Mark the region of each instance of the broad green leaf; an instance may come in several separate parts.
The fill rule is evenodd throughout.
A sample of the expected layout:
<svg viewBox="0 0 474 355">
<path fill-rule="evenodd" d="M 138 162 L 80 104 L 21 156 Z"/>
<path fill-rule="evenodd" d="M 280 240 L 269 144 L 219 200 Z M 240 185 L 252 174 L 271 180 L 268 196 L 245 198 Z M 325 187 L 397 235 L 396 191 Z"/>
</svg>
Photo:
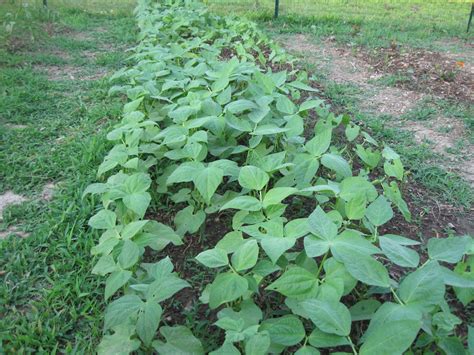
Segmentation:
<svg viewBox="0 0 474 355">
<path fill-rule="evenodd" d="M 123 199 L 125 206 L 137 214 L 140 218 L 144 216 L 147 209 L 150 203 L 151 199 L 151 195 L 147 192 L 137 192 L 125 196 Z"/>
<path fill-rule="evenodd" d="M 140 346 L 140 341 L 136 339 L 131 339 L 131 337 L 134 333 L 134 327 L 129 324 L 121 324 L 114 328 L 115 333 L 112 335 L 105 335 L 97 349 L 97 353 L 100 355 L 127 355 L 137 350 Z"/>
<path fill-rule="evenodd" d="M 251 336 L 247 341 L 245 345 L 245 354 L 252 355 L 264 355 L 268 353 L 268 349 L 271 343 L 269 334 L 265 332 L 259 332 Z"/>
<path fill-rule="evenodd" d="M 197 162 L 185 162 L 177 167 L 168 177 L 165 184 L 169 185 L 177 183 L 193 181 L 194 178 L 198 173 L 204 169 L 204 164 Z"/>
<path fill-rule="evenodd" d="M 190 233 L 194 233 L 198 231 L 200 227 L 205 221 L 206 216 L 204 211 L 199 210 L 194 213 L 194 206 L 188 206 L 177 213 L 174 219 L 174 222 L 178 228 L 177 233 L 183 236 L 186 232 Z"/>
<path fill-rule="evenodd" d="M 325 128 L 316 134 L 314 138 L 313 138 L 305 144 L 305 150 L 315 157 L 319 157 L 325 153 L 328 149 L 330 145 L 332 136 L 332 128 Z"/>
<path fill-rule="evenodd" d="M 279 96 L 277 100 L 276 105 L 277 110 L 285 114 L 290 115 L 295 113 L 296 111 L 296 107 L 294 104 L 287 96 L 283 95 Z"/>
<path fill-rule="evenodd" d="M 103 255 L 99 260 L 92 270 L 92 274 L 95 274 L 103 276 L 109 273 L 116 271 L 118 268 L 112 256 L 113 255 Z"/>
<path fill-rule="evenodd" d="M 162 308 L 157 302 L 153 301 L 147 301 L 144 306 L 142 310 L 139 314 L 136 326 L 137 333 L 141 340 L 147 345 L 149 345 L 153 339 L 155 335 L 159 325 L 162 313 Z"/>
<path fill-rule="evenodd" d="M 389 176 L 394 177 L 401 181 L 402 179 L 403 181 L 404 172 L 404 168 L 402 163 L 400 159 L 396 159 L 391 162 L 385 162 L 384 165 L 384 169 L 385 173 Z"/>
<path fill-rule="evenodd" d="M 263 330 L 268 331 L 272 343 L 278 344 L 286 346 L 292 346 L 298 344 L 306 336 L 304 327 L 302 323 L 298 317 L 290 315 L 278 318 L 273 318 L 265 320 L 262 324 L 259 329 L 261 331 Z"/>
<path fill-rule="evenodd" d="M 421 327 L 421 322 L 414 320 L 400 320 L 398 321 L 391 321 L 384 323 L 384 325 L 376 329 L 367 338 L 361 348 L 359 353 L 362 355 L 385 354 L 390 355 L 403 354 L 408 349 L 415 339 Z"/>
<path fill-rule="evenodd" d="M 201 343 L 192 333 L 189 329 L 183 326 L 176 326 L 172 327 L 164 326 L 160 328 L 160 332 L 166 340 L 166 343 L 159 341 L 154 341 L 152 345 L 157 352 L 161 355 L 174 355 L 178 354 L 183 355 L 198 355 L 205 354 Z"/>
<path fill-rule="evenodd" d="M 245 241 L 242 236 L 242 232 L 238 231 L 233 231 L 228 233 L 216 244 L 216 248 L 218 248 L 222 249 L 226 251 L 226 253 L 232 253 L 236 251 Z"/>
<path fill-rule="evenodd" d="M 265 252 L 267 254 L 274 264 L 276 264 L 278 260 L 284 253 L 295 245 L 296 239 L 288 237 L 282 238 L 284 237 L 272 237 L 268 236 L 268 238 L 263 238 L 261 241 L 261 245 Z"/>
<path fill-rule="evenodd" d="M 295 352 L 295 355 L 320 355 L 320 353 L 316 348 L 309 346 L 304 346 L 300 348 Z"/>
<path fill-rule="evenodd" d="M 265 195 L 265 196 L 263 200 L 263 207 L 266 208 L 272 205 L 280 203 L 282 200 L 298 191 L 297 189 L 290 187 L 277 187 L 270 189 Z"/>
<path fill-rule="evenodd" d="M 121 270 L 113 272 L 106 280 L 105 293 L 105 299 L 107 299 L 114 294 L 120 288 L 125 285 L 132 275 L 132 272 L 127 270 Z"/>
<path fill-rule="evenodd" d="M 227 273 L 223 274 L 219 274 L 216 278 L 211 285 L 209 289 L 209 304 L 211 309 L 215 309 L 222 304 L 228 302 L 233 301 L 244 295 L 248 288 L 248 281 L 243 277 L 234 273 Z"/>
<path fill-rule="evenodd" d="M 444 283 L 451 286 L 461 288 L 469 288 L 473 289 L 474 287 L 474 277 L 470 277 L 462 275 L 459 274 L 443 266 L 440 266 L 440 272 Z M 472 289 L 471 293 L 474 292 Z"/>
<path fill-rule="evenodd" d="M 207 267 L 211 268 L 215 268 L 224 266 L 228 264 L 228 259 L 226 251 L 217 247 L 216 248 L 210 249 L 202 252 L 195 257 L 199 262 Z"/>
<path fill-rule="evenodd" d="M 225 204 L 221 208 L 221 210 L 230 209 L 237 209 L 247 211 L 258 211 L 262 209 L 262 203 L 254 197 L 250 196 L 240 196 L 233 199 Z"/>
<path fill-rule="evenodd" d="M 327 214 L 322 210 L 320 206 L 317 206 L 315 210 L 311 214 L 308 218 L 308 223 L 310 232 L 323 239 L 327 240 L 331 240 L 336 237 L 338 228 L 331 218 L 329 218 Z"/>
<path fill-rule="evenodd" d="M 345 204 L 345 211 L 348 219 L 353 220 L 360 220 L 365 216 L 366 210 L 366 197 L 361 195 L 354 198 Z"/>
<path fill-rule="evenodd" d="M 321 158 L 321 162 L 323 166 L 336 172 L 337 175 L 346 178 L 352 176 L 352 172 L 351 168 L 349 164 L 342 156 L 331 153 L 325 153 Z"/>
<path fill-rule="evenodd" d="M 288 222 L 284 227 L 285 235 L 288 238 L 299 238 L 304 236 L 308 234 L 309 232 L 309 227 L 306 218 L 297 218 L 299 219 L 294 219 Z"/>
<path fill-rule="evenodd" d="M 376 226 L 380 226 L 384 224 L 393 218 L 393 211 L 390 203 L 384 196 L 380 196 L 368 206 L 366 212 L 366 216 L 371 223 Z"/>
<path fill-rule="evenodd" d="M 147 220 L 144 220 L 140 221 L 136 221 L 129 223 L 126 225 L 124 227 L 120 234 L 121 234 L 121 236 L 124 240 L 133 238 L 135 235 L 147 225 L 149 221 Z"/>
<path fill-rule="evenodd" d="M 315 328 L 309 336 L 308 340 L 311 345 L 318 348 L 324 348 L 341 346 L 350 344 L 346 337 L 333 334 L 326 333 L 322 331 L 317 328 Z"/>
<path fill-rule="evenodd" d="M 353 277 L 362 282 L 369 285 L 384 287 L 390 287 L 390 281 L 387 269 L 380 262 L 365 254 L 346 248 L 345 249 L 339 248 L 337 254 L 337 258 L 343 262 L 347 270 Z"/>
<path fill-rule="evenodd" d="M 367 300 L 362 300 L 358 302 L 349 309 L 351 316 L 352 321 L 369 320 L 371 319 L 373 315 L 376 311 L 381 305 L 379 301 L 372 299 Z"/>
<path fill-rule="evenodd" d="M 419 262 L 419 257 L 418 253 L 414 250 L 405 247 L 401 245 L 389 238 L 385 237 L 379 237 L 380 246 L 387 257 L 394 263 L 400 266 L 405 267 L 409 267 L 414 268 L 418 266 Z"/>
<path fill-rule="evenodd" d="M 304 238 L 304 247 L 306 254 L 310 257 L 317 257 L 322 255 L 328 252 L 331 245 L 331 242 L 327 240 L 312 236 L 308 236 Z"/>
<path fill-rule="evenodd" d="M 254 267 L 258 259 L 259 249 L 258 244 L 256 240 L 248 240 L 237 249 L 232 256 L 231 260 L 233 266 L 236 271 L 241 271 Z"/>
<path fill-rule="evenodd" d="M 438 239 L 436 238 L 432 238 L 428 240 L 428 253 L 431 259 L 451 263 L 456 263 L 460 261 L 465 253 L 467 253 L 472 242 L 472 238 L 468 236 L 463 237 L 454 237 L 442 238 Z"/>
<path fill-rule="evenodd" d="M 345 230 L 336 237 L 333 241 L 331 247 L 331 251 L 333 252 L 334 256 L 339 257 L 339 253 L 350 253 L 351 251 L 367 255 L 381 253 L 380 249 L 379 249 L 368 240 L 360 235 L 356 232 L 352 230 Z"/>
<path fill-rule="evenodd" d="M 390 302 L 384 302 L 378 309 L 372 317 L 368 328 L 364 334 L 362 340 L 363 341 L 369 337 L 372 337 L 372 334 L 385 327 L 385 325 L 391 322 L 402 321 L 415 321 L 421 324 L 423 314 L 420 309 L 416 306 L 410 305 L 402 305 Z"/>
<path fill-rule="evenodd" d="M 104 323 L 104 329 L 106 330 L 114 328 L 118 325 L 126 323 L 132 317 L 136 317 L 138 311 L 142 308 L 144 304 L 138 296 L 134 294 L 128 294 L 117 299 L 110 303 L 107 307 L 105 312 Z"/>
<path fill-rule="evenodd" d="M 266 287 L 266 289 L 276 291 L 288 297 L 297 298 L 304 298 L 315 294 L 318 283 L 316 276 L 305 269 L 297 266 L 292 266 L 281 276 L 275 281 Z"/>
<path fill-rule="evenodd" d="M 348 177 L 344 179 L 341 183 L 340 188 L 340 197 L 347 201 L 358 196 L 362 196 L 366 197 L 367 201 L 372 201 L 376 199 L 378 195 L 377 191 L 373 185 L 366 179 L 362 177 Z"/>
<path fill-rule="evenodd" d="M 348 336 L 351 328 L 351 316 L 349 311 L 346 306 L 339 302 L 332 302 L 322 301 L 315 299 L 312 299 L 301 302 L 302 307 L 306 311 L 308 316 L 317 327 L 324 332 L 341 336 Z"/>
<path fill-rule="evenodd" d="M 360 127 L 356 125 L 350 124 L 346 126 L 345 133 L 347 139 L 351 142 L 356 139 L 359 134 L 360 130 Z"/>
<path fill-rule="evenodd" d="M 136 243 L 130 240 L 125 240 L 121 252 L 118 257 L 118 262 L 122 269 L 127 269 L 131 267 L 137 263 L 140 256 L 140 250 Z"/>
<path fill-rule="evenodd" d="M 161 302 L 171 297 L 183 288 L 190 287 L 189 283 L 184 280 L 180 279 L 176 274 L 169 274 L 164 276 L 157 279 L 152 283 L 150 285 L 147 291 L 146 297 L 148 301 L 153 300 L 157 302 Z"/>
<path fill-rule="evenodd" d="M 221 183 L 223 179 L 223 172 L 221 169 L 213 167 L 207 167 L 198 173 L 194 179 L 194 183 L 196 187 L 205 200 L 208 205 L 211 199 L 218 187 Z"/>
<path fill-rule="evenodd" d="M 225 109 L 232 113 L 237 114 L 242 112 L 245 111 L 258 108 L 258 106 L 253 102 L 249 100 L 241 99 L 242 100 L 238 100 L 228 103 Z"/>
<path fill-rule="evenodd" d="M 261 169 L 257 167 L 253 166 L 245 166 L 240 169 L 238 180 L 240 185 L 245 188 L 252 190 L 260 190 L 269 182 L 269 177 L 267 173 Z"/>
<path fill-rule="evenodd" d="M 462 355 L 466 354 L 463 343 L 458 337 L 454 336 L 449 336 L 451 337 L 443 337 L 439 340 L 437 344 L 439 348 L 443 350 L 446 355 L 457 355 L 462 354 Z"/>
<path fill-rule="evenodd" d="M 110 229 L 114 228 L 116 224 L 116 220 L 117 216 L 116 215 L 113 211 L 107 210 L 101 210 L 96 214 L 92 217 L 90 218 L 89 222 L 89 226 L 90 226 L 95 229 Z"/>
<path fill-rule="evenodd" d="M 422 307 L 429 308 L 440 303 L 444 299 L 445 288 L 440 268 L 436 262 L 430 262 L 423 267 L 407 275 L 400 284 L 398 291 L 401 300 L 407 304 L 422 306 Z"/>
</svg>

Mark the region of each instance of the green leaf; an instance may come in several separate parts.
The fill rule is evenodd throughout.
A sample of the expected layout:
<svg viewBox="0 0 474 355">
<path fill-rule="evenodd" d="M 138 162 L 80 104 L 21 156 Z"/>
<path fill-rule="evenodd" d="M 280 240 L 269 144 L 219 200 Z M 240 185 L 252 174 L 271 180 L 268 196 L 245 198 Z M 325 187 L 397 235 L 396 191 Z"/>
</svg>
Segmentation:
<svg viewBox="0 0 474 355">
<path fill-rule="evenodd" d="M 101 210 L 96 214 L 92 217 L 90 218 L 89 222 L 89 226 L 95 229 L 110 229 L 114 228 L 116 224 L 116 220 L 117 216 L 116 215 L 113 211 L 107 210 Z"/>
<path fill-rule="evenodd" d="M 196 187 L 205 200 L 208 205 L 212 197 L 223 179 L 223 172 L 221 169 L 213 167 L 207 167 L 198 173 L 194 180 L 194 183 Z"/>
<path fill-rule="evenodd" d="M 316 276 L 305 269 L 297 266 L 292 266 L 281 276 L 275 281 L 266 287 L 266 289 L 276 291 L 288 297 L 297 298 L 304 298 L 315 294 L 318 283 Z"/>
<path fill-rule="evenodd" d="M 362 196 L 366 197 L 367 201 L 372 201 L 376 199 L 378 195 L 377 191 L 373 185 L 366 179 L 362 177 L 348 177 L 344 179 L 341 183 L 340 188 L 340 197 L 344 199 L 345 201 L 349 201 L 354 198 L 358 196 Z"/>
<path fill-rule="evenodd" d="M 400 159 L 395 159 L 397 160 L 393 160 L 393 162 L 385 162 L 384 165 L 384 169 L 385 173 L 389 176 L 394 177 L 401 181 L 402 179 L 403 181 L 404 172 L 404 168 L 402 163 Z"/>
<path fill-rule="evenodd" d="M 446 285 L 448 285 L 459 288 L 474 288 L 474 277 L 470 277 L 462 275 L 459 274 L 443 266 L 440 266 L 440 271 L 443 281 Z M 474 291 L 473 289 L 471 293 Z"/>
<path fill-rule="evenodd" d="M 294 104 L 287 96 L 283 95 L 279 96 L 277 100 L 276 105 L 277 110 L 285 114 L 290 115 L 295 113 L 296 111 L 296 107 Z"/>
<path fill-rule="evenodd" d="M 147 192 L 138 192 L 127 195 L 123 198 L 123 202 L 125 206 L 137 214 L 140 218 L 144 216 L 147 209 L 149 205 L 151 200 L 151 195 Z"/>
<path fill-rule="evenodd" d="M 414 268 L 418 266 L 419 262 L 419 256 L 417 252 L 411 249 L 405 247 L 399 244 L 395 241 L 389 238 L 385 237 L 379 237 L 380 246 L 387 257 L 394 263 L 400 266 L 405 267 L 410 267 Z"/>
<path fill-rule="evenodd" d="M 417 305 L 428 308 L 438 304 L 444 299 L 445 288 L 439 266 L 436 262 L 430 262 L 423 267 L 406 276 L 400 284 L 398 291 L 400 298 L 407 304 Z"/>
<path fill-rule="evenodd" d="M 157 302 L 161 302 L 171 297 L 179 291 L 184 288 L 190 287 L 189 283 L 181 279 L 174 274 L 169 274 L 156 279 L 157 280 L 151 283 L 147 291 L 146 297 L 148 301 L 153 300 Z"/>
<path fill-rule="evenodd" d="M 248 281 L 243 277 L 234 273 L 227 273 L 223 274 L 219 274 L 210 286 L 209 289 L 209 304 L 212 310 L 218 307 L 222 304 L 228 302 L 233 301 L 244 295 L 248 288 Z"/>
<path fill-rule="evenodd" d="M 459 354 L 463 355 L 466 353 L 462 342 L 459 338 L 455 336 L 450 336 L 452 337 L 444 337 L 439 340 L 437 345 L 438 345 L 440 349 L 442 349 L 446 355 L 459 355 Z"/>
<path fill-rule="evenodd" d="M 192 333 L 189 329 L 183 326 L 176 326 L 172 327 L 164 326 L 160 328 L 160 332 L 166 340 L 166 343 L 159 341 L 154 341 L 152 345 L 157 352 L 161 355 L 174 355 L 178 354 L 183 355 L 198 355 L 205 354 L 201 343 Z"/>
<path fill-rule="evenodd" d="M 309 231 L 317 236 L 326 240 L 330 240 L 334 239 L 337 235 L 337 231 L 338 229 L 336 225 L 331 218 L 329 218 L 327 214 L 321 209 L 318 205 L 315 210 L 311 214 L 308 218 Z"/>
<path fill-rule="evenodd" d="M 295 352 L 295 355 L 320 355 L 320 353 L 316 348 L 309 346 L 304 346 L 300 348 Z"/>
<path fill-rule="evenodd" d="M 337 175 L 346 178 L 352 176 L 352 172 L 351 168 L 349 164 L 342 156 L 331 153 L 327 153 L 322 156 L 321 161 L 322 165 L 331 170 L 335 171 Z"/>
<path fill-rule="evenodd" d="M 362 355 L 385 354 L 403 354 L 408 349 L 415 339 L 421 327 L 421 322 L 414 320 L 402 320 L 398 321 L 393 321 L 385 323 L 382 327 L 379 327 L 368 336 L 361 348 L 359 353 Z"/>
<path fill-rule="evenodd" d="M 312 236 L 308 236 L 304 238 L 304 248 L 307 255 L 307 256 L 312 257 L 317 257 L 322 255 L 328 252 L 331 245 L 331 242 L 327 240 Z"/>
<path fill-rule="evenodd" d="M 199 262 L 207 267 L 211 268 L 215 268 L 224 266 L 228 264 L 228 259 L 226 251 L 217 247 L 212 249 L 204 251 L 197 255 L 196 258 Z"/>
<path fill-rule="evenodd" d="M 308 338 L 309 343 L 313 346 L 319 348 L 324 348 L 342 346 L 350 344 L 346 337 L 341 336 L 333 334 L 329 334 L 322 331 L 316 328 L 312 332 Z"/>
<path fill-rule="evenodd" d="M 201 171 L 204 169 L 204 164 L 197 162 L 187 162 L 179 165 L 168 177 L 165 184 L 169 185 L 177 183 L 193 181 L 194 177 Z"/>
<path fill-rule="evenodd" d="M 299 238 L 304 236 L 308 234 L 309 232 L 309 227 L 306 218 L 297 218 L 299 219 L 294 219 L 290 221 L 285 225 L 284 229 L 284 233 L 287 238 Z"/>
<path fill-rule="evenodd" d="M 264 330 L 269 332 L 270 336 L 271 342 L 277 344 L 287 346 L 292 346 L 298 344 L 306 336 L 304 327 L 302 323 L 297 316 L 289 315 L 278 318 L 273 318 L 265 320 L 262 324 L 259 329 L 260 331 Z"/>
<path fill-rule="evenodd" d="M 230 103 L 226 106 L 226 110 L 232 113 L 237 114 L 242 112 L 245 111 L 258 108 L 258 106 L 253 102 L 249 100 L 241 99 L 242 100 L 237 100 Z"/>
<path fill-rule="evenodd" d="M 105 298 L 107 299 L 111 296 L 120 288 L 125 285 L 132 275 L 132 272 L 127 270 L 121 270 L 113 272 L 106 280 L 105 293 Z"/>
<path fill-rule="evenodd" d="M 252 355 L 263 355 L 268 353 L 268 349 L 270 346 L 270 336 L 265 332 L 259 332 L 259 333 L 252 335 L 247 341 L 245 345 L 245 354 Z"/>
<path fill-rule="evenodd" d="M 139 314 L 136 326 L 137 333 L 140 338 L 145 344 L 145 345 L 149 345 L 153 339 L 155 335 L 159 325 L 162 313 L 162 308 L 157 302 L 153 301 L 147 301 L 144 306 L 142 311 Z"/>
<path fill-rule="evenodd" d="M 268 238 L 263 238 L 261 241 L 261 245 L 265 252 L 270 258 L 275 265 L 282 254 L 294 246 L 296 242 L 296 238 L 285 237 L 287 238 L 281 237 L 272 237 L 268 236 Z"/>
<path fill-rule="evenodd" d="M 130 318 L 134 318 L 138 313 L 138 311 L 142 308 L 144 304 L 138 296 L 133 294 L 129 294 L 121 297 L 109 304 L 106 309 L 104 321 L 104 329 L 106 330 L 114 328 L 118 325 L 126 323 Z"/>
<path fill-rule="evenodd" d="M 378 301 L 373 299 L 363 300 L 358 302 L 349 309 L 351 316 L 352 321 L 369 320 L 371 319 L 373 315 L 376 311 L 382 304 Z"/>
<path fill-rule="evenodd" d="M 428 253 L 431 259 L 451 263 L 457 263 L 462 259 L 463 255 L 467 253 L 472 242 L 472 238 L 468 236 L 463 237 L 452 237 L 436 239 L 437 238 L 432 238 L 428 240 Z"/>
<path fill-rule="evenodd" d="M 376 200 L 369 205 L 366 211 L 366 216 L 371 223 L 376 226 L 380 226 L 384 224 L 393 218 L 393 211 L 390 202 L 383 196 L 379 196 Z"/>
<path fill-rule="evenodd" d="M 362 196 L 357 196 L 355 197 L 345 204 L 345 211 L 348 219 L 353 220 L 360 220 L 365 216 L 366 212 L 366 197 L 361 195 Z"/>
<path fill-rule="evenodd" d="M 298 191 L 297 189 L 290 187 L 277 187 L 270 189 L 265 195 L 265 196 L 263 200 L 263 207 L 266 208 L 272 205 L 278 204 L 279 203 L 287 197 L 293 194 Z"/>
<path fill-rule="evenodd" d="M 92 274 L 100 275 L 103 276 L 109 273 L 116 271 L 118 268 L 112 256 L 113 255 L 103 255 L 99 260 L 92 270 Z"/>
<path fill-rule="evenodd" d="M 236 250 L 232 256 L 231 260 L 233 266 L 236 271 L 241 271 L 254 267 L 258 259 L 259 249 L 258 244 L 256 240 L 248 240 Z"/>
<path fill-rule="evenodd" d="M 120 254 L 118 257 L 118 262 L 120 265 L 122 269 L 127 269 L 136 264 L 138 261 L 140 254 L 140 250 L 138 246 L 133 242 L 130 240 L 125 240 Z"/>
<path fill-rule="evenodd" d="M 305 145 L 305 150 L 315 157 L 319 157 L 325 153 L 328 149 L 330 145 L 332 136 L 332 128 L 325 128 L 319 132 L 309 141 Z"/>
<path fill-rule="evenodd" d="M 127 355 L 137 350 L 140 346 L 140 341 L 136 339 L 131 339 L 131 337 L 134 333 L 134 327 L 129 324 L 121 324 L 114 328 L 115 333 L 112 335 L 105 335 L 97 349 L 97 353 L 100 355 Z"/>
<path fill-rule="evenodd" d="M 269 182 L 269 177 L 267 173 L 261 169 L 257 167 L 253 166 L 245 166 L 240 169 L 238 180 L 240 185 L 244 188 L 255 190 L 260 190 Z"/>
<path fill-rule="evenodd" d="M 178 228 L 177 232 L 181 235 L 183 235 L 187 232 L 194 233 L 198 231 L 200 227 L 205 221 L 206 216 L 204 211 L 199 210 L 194 213 L 194 206 L 188 206 L 177 213 L 174 219 L 174 222 Z"/>
<path fill-rule="evenodd" d="M 351 142 L 356 139 L 359 134 L 360 130 L 360 127 L 356 125 L 348 124 L 346 127 L 345 132 L 346 138 Z"/>
<path fill-rule="evenodd" d="M 219 248 L 224 250 L 228 253 L 232 253 L 236 251 L 245 241 L 242 236 L 242 232 L 238 231 L 233 231 L 228 233 L 216 244 L 216 248 Z"/>
<path fill-rule="evenodd" d="M 247 211 L 258 211 L 262 209 L 262 203 L 254 197 L 250 196 L 240 196 L 231 200 L 222 206 L 220 210 L 231 209 L 237 209 Z"/>
<path fill-rule="evenodd" d="M 339 302 L 332 302 L 322 301 L 315 299 L 301 301 L 301 305 L 311 320 L 318 328 L 324 332 L 341 336 L 348 336 L 351 328 L 351 316 L 349 311 L 346 306 Z"/>
<path fill-rule="evenodd" d="M 120 234 L 121 234 L 122 239 L 126 240 L 132 238 L 147 225 L 149 221 L 147 220 L 142 220 L 140 221 L 136 221 L 126 224 Z"/>
<path fill-rule="evenodd" d="M 353 277 L 362 282 L 369 285 L 384 287 L 390 287 L 390 281 L 387 269 L 378 261 L 367 255 L 350 249 L 338 249 L 337 256 L 344 264 L 347 270 Z"/>
</svg>

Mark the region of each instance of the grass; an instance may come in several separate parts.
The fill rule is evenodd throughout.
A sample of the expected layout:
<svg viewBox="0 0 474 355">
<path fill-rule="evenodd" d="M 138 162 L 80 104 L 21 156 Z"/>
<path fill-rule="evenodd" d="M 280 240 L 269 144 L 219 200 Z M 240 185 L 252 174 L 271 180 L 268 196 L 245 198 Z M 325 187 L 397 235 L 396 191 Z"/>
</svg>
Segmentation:
<svg viewBox="0 0 474 355">
<path fill-rule="evenodd" d="M 389 46 L 393 43 L 409 44 L 416 47 L 443 48 L 451 48 L 457 44 L 450 40 L 455 36 L 461 40 L 472 40 L 472 33 L 466 33 L 467 22 L 471 6 L 469 2 L 450 2 L 442 0 L 403 0 L 399 1 L 361 0 L 348 1 L 344 0 L 334 0 L 316 1 L 306 0 L 280 1 L 280 16 L 279 20 L 273 20 L 274 0 L 206 0 L 210 8 L 217 12 L 244 15 L 263 22 L 263 27 L 269 27 L 282 33 L 293 32 L 310 32 L 319 38 L 328 37 L 333 37 L 336 41 L 371 47 Z"/>
<path fill-rule="evenodd" d="M 50 1 L 50 11 L 45 12 L 31 2 L 27 12 L 13 4 L 0 7 L 0 20 L 16 13 L 16 22 L 13 32 L 3 37 L 0 48 L 0 194 L 10 189 L 29 198 L 24 204 L 6 207 L 0 230 L 14 226 L 31 234 L 27 239 L 11 236 L 0 242 L 0 278 L 0 352 L 13 353 L 73 353 L 93 353 L 101 333 L 101 322 L 103 310 L 103 290 L 100 279 L 90 273 L 94 260 L 89 253 L 97 237 L 87 227 L 87 221 L 95 208 L 96 201 L 81 200 L 82 189 L 95 179 L 95 170 L 109 147 L 104 134 L 119 116 L 123 103 L 121 99 L 108 97 L 107 92 L 110 86 L 103 74 L 123 65 L 126 54 L 122 49 L 134 44 L 134 20 L 130 12 L 89 12 L 69 6 L 66 2 Z M 56 184 L 54 199 L 50 202 L 40 200 L 40 192 L 49 181 Z M 53 29 L 53 36 L 46 34 L 46 28 Z M 52 77 L 53 69 L 62 74 Z M 74 80 L 68 73 L 74 70 Z"/>
</svg>

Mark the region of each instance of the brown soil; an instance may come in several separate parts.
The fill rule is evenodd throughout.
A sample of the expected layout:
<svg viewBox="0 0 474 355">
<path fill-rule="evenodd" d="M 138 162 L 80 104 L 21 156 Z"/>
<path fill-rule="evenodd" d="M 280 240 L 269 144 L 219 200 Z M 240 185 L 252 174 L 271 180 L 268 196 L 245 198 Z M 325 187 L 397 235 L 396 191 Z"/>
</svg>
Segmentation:
<svg viewBox="0 0 474 355">
<path fill-rule="evenodd" d="M 4 194 L 0 195 L 0 220 L 1 222 L 2 218 L 3 211 L 7 206 L 16 204 L 20 204 L 28 200 L 26 198 L 11 191 L 6 191 Z"/>
<path fill-rule="evenodd" d="M 410 90 L 418 91 L 427 94 L 432 94 L 450 99 L 474 103 L 474 72 L 471 65 L 463 61 L 456 60 L 454 56 L 423 50 L 404 50 L 396 45 L 390 48 L 380 48 L 376 50 L 368 51 L 362 49 L 358 50 L 357 56 L 371 65 L 377 73 L 392 73 L 406 76 L 410 79 L 397 83 L 397 86 Z"/>
</svg>

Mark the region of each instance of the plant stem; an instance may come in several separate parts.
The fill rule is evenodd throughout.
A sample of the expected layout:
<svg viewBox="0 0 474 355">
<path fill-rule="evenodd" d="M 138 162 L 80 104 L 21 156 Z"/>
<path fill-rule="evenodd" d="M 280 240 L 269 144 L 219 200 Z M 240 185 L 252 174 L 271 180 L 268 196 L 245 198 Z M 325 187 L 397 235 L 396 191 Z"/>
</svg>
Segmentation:
<svg viewBox="0 0 474 355">
<path fill-rule="evenodd" d="M 401 301 L 401 300 L 398 296 L 393 288 L 391 287 L 390 289 L 394 297 L 399 304 L 404 305 L 403 301 Z"/>
<path fill-rule="evenodd" d="M 325 261 L 329 253 L 329 251 L 324 254 L 323 259 L 322 259 L 318 269 L 316 277 L 319 278 L 319 276 L 321 272 Z"/>
<path fill-rule="evenodd" d="M 349 342 L 352 349 L 354 355 L 357 355 L 358 353 L 350 337 L 348 336 L 346 337 Z"/>
</svg>

